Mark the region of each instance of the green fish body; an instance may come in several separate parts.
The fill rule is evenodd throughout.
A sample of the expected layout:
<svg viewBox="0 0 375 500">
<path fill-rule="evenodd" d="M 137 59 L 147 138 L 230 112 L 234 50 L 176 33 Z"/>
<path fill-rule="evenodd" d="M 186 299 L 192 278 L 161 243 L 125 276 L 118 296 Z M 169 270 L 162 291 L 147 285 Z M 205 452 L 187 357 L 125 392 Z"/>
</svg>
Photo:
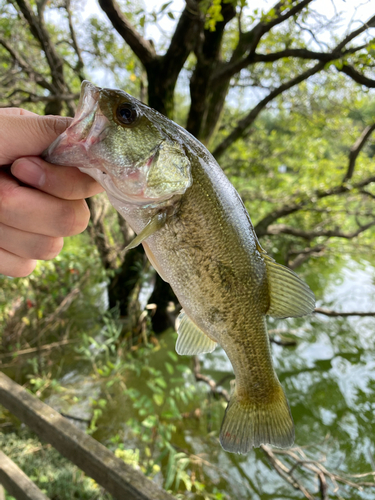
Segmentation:
<svg viewBox="0 0 375 500">
<path fill-rule="evenodd" d="M 183 308 L 179 321 L 176 349 L 179 354 L 190 355 L 213 351 L 219 343 L 230 359 L 236 378 L 236 384 L 225 414 L 220 433 L 220 442 L 225 450 L 245 454 L 252 448 L 268 443 L 283 448 L 291 446 L 294 440 L 294 426 L 288 403 L 273 366 L 265 319 L 267 314 L 276 317 L 301 316 L 312 312 L 315 302 L 311 290 L 295 273 L 271 259 L 260 246 L 248 214 L 238 194 L 214 159 L 203 145 L 179 126 L 122 91 L 98 88 L 84 81 L 78 112 L 72 125 L 47 150 L 45 159 L 57 164 L 76 166 L 98 180 L 106 190 L 111 202 L 138 235 L 129 248 L 142 243 L 149 259 L 161 277 L 171 285 Z"/>
</svg>

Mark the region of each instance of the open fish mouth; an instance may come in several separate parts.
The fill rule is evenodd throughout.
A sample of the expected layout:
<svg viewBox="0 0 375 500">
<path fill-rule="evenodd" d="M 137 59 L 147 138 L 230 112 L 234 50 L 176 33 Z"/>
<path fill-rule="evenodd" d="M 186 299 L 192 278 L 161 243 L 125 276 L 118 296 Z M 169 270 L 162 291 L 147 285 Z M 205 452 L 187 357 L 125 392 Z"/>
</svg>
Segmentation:
<svg viewBox="0 0 375 500">
<path fill-rule="evenodd" d="M 102 88 L 97 87 L 90 82 L 84 81 L 81 88 L 81 94 L 76 113 L 71 125 L 55 140 L 43 154 L 44 159 L 52 163 L 67 166 L 74 164 L 76 166 L 88 165 L 89 158 L 88 153 L 89 148 L 104 139 L 107 130 L 111 125 L 110 121 L 106 118 L 100 110 L 99 103 Z"/>
</svg>

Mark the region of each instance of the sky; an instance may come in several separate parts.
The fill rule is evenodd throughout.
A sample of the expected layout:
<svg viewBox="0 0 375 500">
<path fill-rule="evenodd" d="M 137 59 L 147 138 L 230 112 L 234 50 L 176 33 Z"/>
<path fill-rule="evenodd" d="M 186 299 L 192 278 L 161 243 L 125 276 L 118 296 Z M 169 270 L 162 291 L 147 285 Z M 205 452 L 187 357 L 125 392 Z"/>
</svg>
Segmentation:
<svg viewBox="0 0 375 500">
<path fill-rule="evenodd" d="M 375 11 L 373 0 L 314 0 L 310 6 L 316 11 L 328 17 L 334 16 L 337 12 L 341 14 L 343 28 L 338 34 L 340 36 L 351 22 L 350 29 L 354 29 L 374 15 Z M 83 14 L 85 18 L 94 14 L 105 18 L 96 0 L 86 0 Z M 275 4 L 277 0 L 249 0 L 249 6 L 248 11 L 252 12 L 256 9 L 268 10 Z M 167 0 L 141 0 L 138 2 L 150 11 L 154 9 L 158 10 Z M 151 38 L 157 41 L 160 36 L 160 32 L 156 26 L 148 25 L 146 33 L 147 38 Z M 178 13 L 182 10 L 185 4 L 185 0 L 173 0 L 168 10 Z M 176 22 L 165 15 L 163 19 L 163 28 L 167 31 L 172 31 Z"/>
</svg>

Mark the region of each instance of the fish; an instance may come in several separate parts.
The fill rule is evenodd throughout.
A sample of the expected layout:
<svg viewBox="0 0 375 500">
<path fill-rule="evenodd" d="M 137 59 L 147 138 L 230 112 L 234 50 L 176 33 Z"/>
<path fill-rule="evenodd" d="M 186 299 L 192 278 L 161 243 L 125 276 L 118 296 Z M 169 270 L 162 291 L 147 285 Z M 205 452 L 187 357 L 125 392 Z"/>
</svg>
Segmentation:
<svg viewBox="0 0 375 500">
<path fill-rule="evenodd" d="M 299 317 L 312 313 L 315 306 L 315 297 L 309 287 L 290 269 L 276 262 L 260 245 L 249 215 L 239 195 L 209 151 L 193 136 L 183 128 L 122 90 L 98 87 L 84 80 L 76 114 L 72 123 L 46 150 L 44 157 L 47 161 L 59 165 L 75 166 L 98 181 L 104 188 L 112 205 L 125 219 L 137 235 L 127 248 L 142 244 L 151 263 L 162 279 L 169 283 L 183 308 L 178 320 L 176 351 L 182 355 L 195 355 L 212 352 L 218 344 L 223 348 L 233 367 L 235 382 L 220 430 L 220 443 L 225 451 L 244 454 L 266 443 L 285 449 L 293 445 L 295 432 L 293 420 L 287 398 L 274 369 L 266 323 L 266 315 L 276 318 Z"/>
</svg>

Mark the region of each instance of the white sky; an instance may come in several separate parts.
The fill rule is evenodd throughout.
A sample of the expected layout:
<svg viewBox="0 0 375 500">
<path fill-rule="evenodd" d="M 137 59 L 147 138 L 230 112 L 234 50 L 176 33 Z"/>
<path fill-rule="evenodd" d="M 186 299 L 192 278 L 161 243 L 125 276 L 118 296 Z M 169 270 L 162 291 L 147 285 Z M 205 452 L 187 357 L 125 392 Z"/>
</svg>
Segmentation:
<svg viewBox="0 0 375 500">
<path fill-rule="evenodd" d="M 342 18 L 342 26 L 345 33 L 350 23 L 350 30 L 354 29 L 367 20 L 375 13 L 375 2 L 372 0 L 315 0 L 310 4 L 310 8 L 328 17 L 333 17 L 336 13 L 340 13 Z M 97 15 L 104 18 L 106 17 L 101 10 L 96 0 L 87 0 L 84 8 L 83 17 L 85 18 L 91 15 Z M 269 10 L 276 2 L 276 0 L 249 0 L 250 7 L 247 9 L 251 13 L 256 9 Z M 168 0 L 139 0 L 139 4 L 143 6 L 149 11 L 158 10 Z M 151 38 L 156 41 L 160 38 L 160 33 L 157 26 L 147 25 L 146 37 Z M 185 4 L 185 0 L 174 0 L 166 11 L 171 10 L 176 13 L 180 12 L 183 8 Z M 175 22 L 165 15 L 162 22 L 163 28 L 166 32 L 170 32 L 174 29 Z M 342 32 L 337 34 L 342 36 Z"/>
</svg>

